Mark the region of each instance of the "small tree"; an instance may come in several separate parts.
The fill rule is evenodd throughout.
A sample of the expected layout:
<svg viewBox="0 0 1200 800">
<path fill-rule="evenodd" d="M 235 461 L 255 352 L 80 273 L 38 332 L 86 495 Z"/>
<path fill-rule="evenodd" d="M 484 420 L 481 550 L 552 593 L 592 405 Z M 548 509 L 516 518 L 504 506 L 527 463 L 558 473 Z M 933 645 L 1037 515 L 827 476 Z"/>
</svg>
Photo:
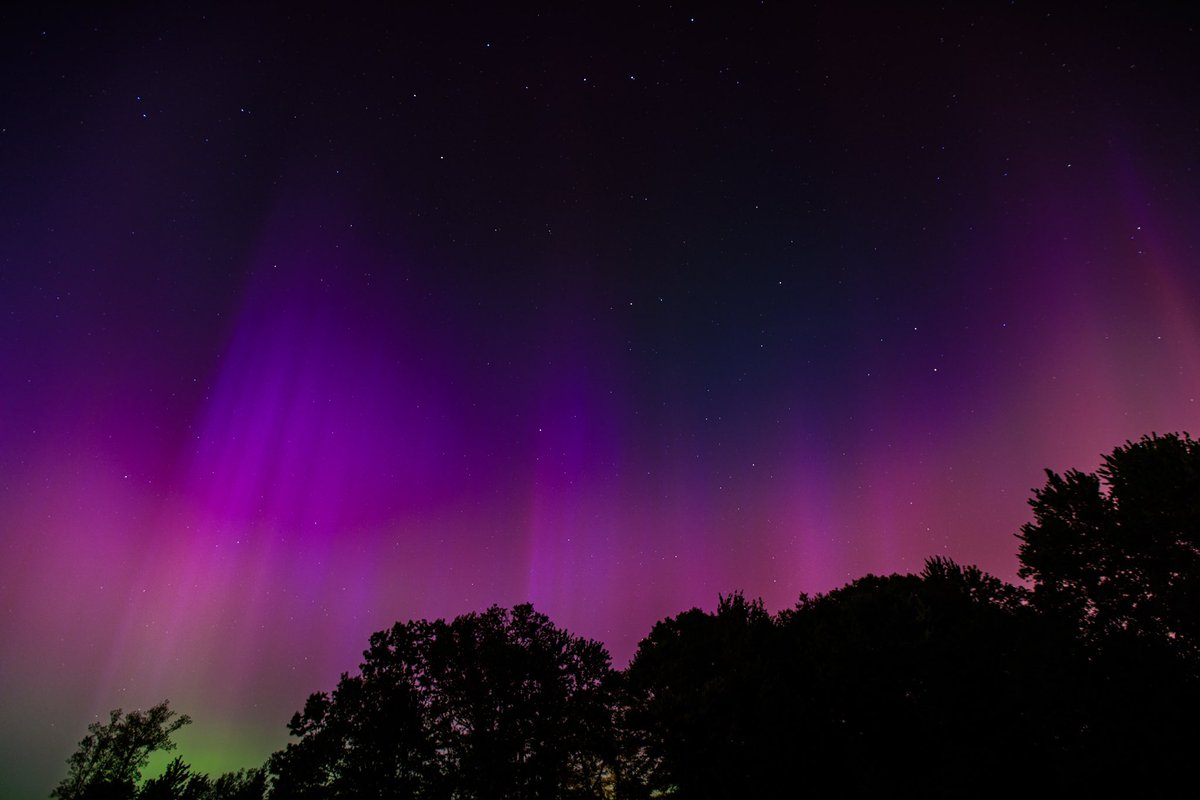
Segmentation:
<svg viewBox="0 0 1200 800">
<path fill-rule="evenodd" d="M 50 794 L 59 800 L 94 800 L 100 798 L 126 798 L 134 796 L 141 773 L 152 753 L 160 750 L 169 751 L 176 747 L 171 735 L 191 722 L 191 718 L 171 710 L 165 700 L 146 711 L 134 710 L 123 715 L 121 708 L 111 710 L 108 723 L 95 722 L 88 726 L 88 733 L 80 742 L 76 751 L 68 760 L 68 775 Z"/>
</svg>

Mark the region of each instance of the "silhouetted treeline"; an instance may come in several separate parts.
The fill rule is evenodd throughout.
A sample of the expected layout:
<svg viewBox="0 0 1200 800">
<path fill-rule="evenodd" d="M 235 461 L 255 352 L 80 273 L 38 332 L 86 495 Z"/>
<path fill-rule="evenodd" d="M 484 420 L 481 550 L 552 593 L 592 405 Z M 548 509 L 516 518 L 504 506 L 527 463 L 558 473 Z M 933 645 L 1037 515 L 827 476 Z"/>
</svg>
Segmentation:
<svg viewBox="0 0 1200 800">
<path fill-rule="evenodd" d="M 294 740 L 262 768 L 210 779 L 176 759 L 164 775 L 137 785 L 149 751 L 172 748 L 170 734 L 189 721 L 162 705 L 90 727 L 55 798 L 315 799 L 320 798 L 536 799 L 543 798 L 788 798 L 802 796 L 986 796 L 1035 793 L 1156 794 L 1195 782 L 1200 666 L 1196 636 L 1200 566 L 1200 446 L 1186 435 L 1149 436 L 1113 451 L 1096 474 L 1050 472 L 1031 502 L 1035 519 L 1020 531 L 1020 575 L 1033 581 L 1029 590 L 942 558 L 929 559 L 920 575 L 867 576 L 829 594 L 807 597 L 776 615 L 739 593 L 720 598 L 715 613 L 692 609 L 655 625 L 625 670 L 613 670 L 603 645 L 564 632 L 528 605 L 433 621 L 412 621 L 372 635 L 358 674 L 344 674 L 333 692 L 313 694 L 288 725 Z"/>
</svg>

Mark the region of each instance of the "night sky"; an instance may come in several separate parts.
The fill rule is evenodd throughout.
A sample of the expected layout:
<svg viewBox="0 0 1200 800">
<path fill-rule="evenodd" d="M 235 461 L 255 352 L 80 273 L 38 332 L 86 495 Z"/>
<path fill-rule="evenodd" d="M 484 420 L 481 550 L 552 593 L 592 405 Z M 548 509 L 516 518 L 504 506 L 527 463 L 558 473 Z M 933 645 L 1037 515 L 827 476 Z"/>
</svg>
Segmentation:
<svg viewBox="0 0 1200 800">
<path fill-rule="evenodd" d="M 1044 467 L 1095 469 L 1101 453 L 1145 433 L 1200 429 L 1200 40 L 1194 12 L 1012 2 L 929 8 L 786 4 L 552 4 L 515 11 L 436 3 L 410 10 L 339 3 L 312 12 L 150 4 L 135 11 L 0 11 L 0 783 L 5 798 L 48 793 L 88 723 L 114 706 L 145 708 L 164 698 L 196 720 L 179 738 L 184 758 L 206 772 L 256 765 L 285 742 L 288 717 L 357 663 L 370 633 L 401 619 L 447 616 L 530 600 L 562 627 L 605 642 L 620 667 L 655 621 L 740 588 L 775 611 L 866 574 L 914 571 L 939 554 L 1015 581 L 1017 532 Z"/>
</svg>

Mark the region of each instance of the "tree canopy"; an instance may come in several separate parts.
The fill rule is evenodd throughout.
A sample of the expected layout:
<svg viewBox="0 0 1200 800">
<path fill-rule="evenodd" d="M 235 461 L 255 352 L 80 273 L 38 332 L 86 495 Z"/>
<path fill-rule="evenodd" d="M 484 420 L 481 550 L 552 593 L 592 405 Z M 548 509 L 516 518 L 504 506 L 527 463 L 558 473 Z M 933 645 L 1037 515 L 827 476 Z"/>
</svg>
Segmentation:
<svg viewBox="0 0 1200 800">
<path fill-rule="evenodd" d="M 1020 528 L 1019 576 L 1033 581 L 1036 602 L 1045 610 L 1067 616 L 1091 639 L 1099 644 L 1114 636 L 1133 636 L 1151 639 L 1195 661 L 1200 653 L 1200 444 L 1186 434 L 1149 435 L 1113 450 L 1093 474 L 1072 469 L 1061 475 L 1047 469 L 1047 480 L 1030 501 L 1036 519 Z"/>
<path fill-rule="evenodd" d="M 610 659 L 601 644 L 569 635 L 527 604 L 508 610 L 498 607 L 446 621 L 412 621 L 372 635 L 358 675 L 344 674 L 332 694 L 314 693 L 288 727 L 297 740 L 272 757 L 269 768 L 274 778 L 273 798 L 339 798 L 377 796 L 421 798 L 602 798 L 614 749 L 609 695 Z"/>
<path fill-rule="evenodd" d="M 759 603 L 738 595 L 722 598 L 714 614 L 694 609 L 659 623 L 642 643 L 624 676 L 623 733 L 627 756 L 641 769 L 625 773 L 621 797 L 671 796 L 680 798 L 771 797 L 803 793 L 867 796 L 892 793 L 958 797 L 981 770 L 999 787 L 1013 790 L 1036 775 L 1040 782 L 1064 786 L 1069 768 L 1055 759 L 1081 721 L 1073 716 L 1069 676 L 1082 664 L 1068 634 L 1039 620 L 1022 589 L 946 559 L 931 559 L 920 575 L 867 576 L 828 594 L 802 598 L 796 607 L 771 617 Z M 936 771 L 914 771 L 922 763 L 937 763 Z"/>
<path fill-rule="evenodd" d="M 61 800 L 98 800 L 102 798 L 132 797 L 152 752 L 174 750 L 173 734 L 191 722 L 190 716 L 178 714 L 169 708 L 169 702 L 165 700 L 146 711 L 136 710 L 123 714 L 120 708 L 111 710 L 108 723 L 96 722 L 88 726 L 88 732 L 68 761 L 68 774 L 52 792 L 51 797 Z"/>
</svg>

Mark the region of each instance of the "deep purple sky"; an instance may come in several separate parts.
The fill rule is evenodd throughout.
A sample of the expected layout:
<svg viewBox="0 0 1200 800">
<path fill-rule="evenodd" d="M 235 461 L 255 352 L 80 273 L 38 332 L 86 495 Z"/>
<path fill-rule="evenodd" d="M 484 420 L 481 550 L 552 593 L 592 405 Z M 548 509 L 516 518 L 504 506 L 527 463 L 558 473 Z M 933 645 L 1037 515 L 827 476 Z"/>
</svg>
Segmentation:
<svg viewBox="0 0 1200 800">
<path fill-rule="evenodd" d="M 655 621 L 739 588 L 776 610 L 870 572 L 912 571 L 936 553 L 1015 579 L 1016 533 L 1043 468 L 1096 467 L 1100 453 L 1149 431 L 1196 430 L 1200 374 L 1200 48 L 1193 15 L 1016 2 L 924 10 L 768 3 L 718 13 L 704 5 L 551 4 L 539 10 L 487 11 L 439 3 L 417 13 L 334 5 L 309 14 L 152 3 L 138 11 L 0 12 L 0 702 L 0 797 L 45 796 L 87 723 L 113 706 L 145 707 L 165 697 L 195 718 L 181 753 L 203 770 L 255 765 L 285 741 L 285 722 L 307 697 L 355 666 L 369 634 L 401 618 L 446 616 L 528 600 L 573 632 L 603 640 L 622 665 Z"/>
</svg>

